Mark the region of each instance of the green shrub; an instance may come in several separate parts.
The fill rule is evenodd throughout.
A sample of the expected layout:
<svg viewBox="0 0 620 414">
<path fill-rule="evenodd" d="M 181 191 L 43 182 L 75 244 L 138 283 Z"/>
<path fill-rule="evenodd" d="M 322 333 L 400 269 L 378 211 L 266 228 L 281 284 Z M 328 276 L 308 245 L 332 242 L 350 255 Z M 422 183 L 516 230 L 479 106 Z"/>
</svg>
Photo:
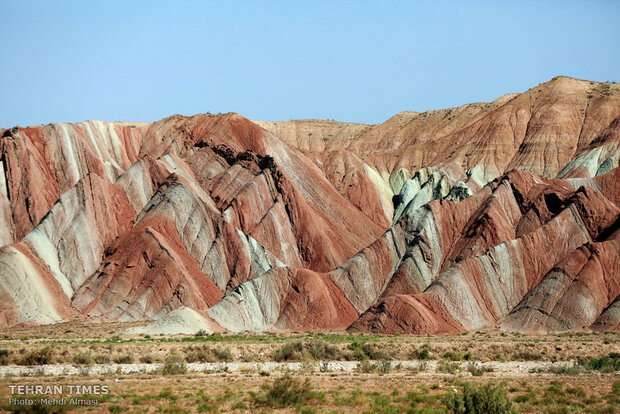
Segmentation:
<svg viewBox="0 0 620 414">
<path fill-rule="evenodd" d="M 200 412 L 219 412 L 218 407 L 218 405 L 214 403 L 202 403 L 204 404 L 199 404 L 197 407 L 197 411 Z"/>
<path fill-rule="evenodd" d="M 23 356 L 20 361 L 20 365 L 44 365 L 53 363 L 54 359 L 54 350 L 50 347 L 43 347 L 45 348 L 35 349 L 30 351 Z"/>
<path fill-rule="evenodd" d="M 231 405 L 231 409 L 234 410 L 247 410 L 247 406 L 245 402 L 241 401 L 238 401 Z"/>
<path fill-rule="evenodd" d="M 470 384 L 465 384 L 462 393 L 455 394 L 451 393 L 445 398 L 444 403 L 449 410 L 455 413 L 462 414 L 478 414 L 482 413 L 489 414 L 497 414 L 512 413 L 512 401 L 508 398 L 504 389 L 500 387 L 494 387 L 489 384 L 479 387 L 475 387 Z"/>
<path fill-rule="evenodd" d="M 5 366 L 3 365 L 8 365 L 10 361 L 10 351 L 6 349 L 0 349 L 0 365 Z"/>
<path fill-rule="evenodd" d="M 362 361 L 363 361 L 369 358 L 363 353 L 361 349 L 356 349 L 352 352 L 350 353 L 347 359 L 351 360 Z"/>
<path fill-rule="evenodd" d="M 359 362 L 357 366 L 357 370 L 362 373 L 370 373 L 375 371 L 376 367 L 375 365 L 370 362 L 366 360 Z"/>
<path fill-rule="evenodd" d="M 608 355 L 592 359 L 579 361 L 584 365 L 589 369 L 605 372 L 609 372 L 620 371 L 620 354 L 613 352 Z"/>
<path fill-rule="evenodd" d="M 275 351 L 274 356 L 275 361 L 281 362 L 282 361 L 300 361 L 303 357 L 303 353 L 304 347 L 302 341 L 291 343 L 283 345 L 282 347 Z"/>
<path fill-rule="evenodd" d="M 387 360 L 383 361 L 381 361 L 376 364 L 376 368 L 379 373 L 389 373 L 393 368 L 391 361 Z"/>
<path fill-rule="evenodd" d="M 173 394 L 173 392 L 168 388 L 166 388 L 158 393 L 155 397 L 155 398 L 159 400 L 166 399 L 173 401 L 176 401 L 179 397 Z"/>
<path fill-rule="evenodd" d="M 474 363 L 469 363 L 467 369 L 473 376 L 481 376 L 485 373 L 492 372 L 493 368 L 489 366 L 479 365 L 478 365 Z"/>
<path fill-rule="evenodd" d="M 331 371 L 330 367 L 328 362 L 321 362 L 319 366 L 319 371 L 322 372 L 327 372 Z"/>
<path fill-rule="evenodd" d="M 85 352 L 83 353 L 78 353 L 73 356 L 72 361 L 74 364 L 81 365 L 92 365 L 93 363 L 93 359 L 90 353 L 91 352 Z"/>
<path fill-rule="evenodd" d="M 564 365 L 558 366 L 554 365 L 544 369 L 543 368 L 534 370 L 532 371 L 537 372 L 546 372 L 558 375 L 576 375 L 584 372 L 584 367 L 580 365 L 572 366 L 573 367 L 563 366 Z"/>
<path fill-rule="evenodd" d="M 199 362 L 203 363 L 206 362 L 215 362 L 215 357 L 210 349 L 206 348 L 197 348 L 191 347 L 186 350 L 186 358 L 185 356 L 186 361 L 190 363 Z"/>
<path fill-rule="evenodd" d="M 558 381 L 554 381 L 545 390 L 545 395 L 550 396 L 563 396 L 565 393 L 563 389 L 563 383 Z"/>
<path fill-rule="evenodd" d="M 455 352 L 451 351 L 450 352 L 446 352 L 444 355 L 445 358 L 451 361 L 460 361 L 463 359 L 463 355 L 459 352 Z"/>
<path fill-rule="evenodd" d="M 289 361 L 314 360 L 337 360 L 342 358 L 342 353 L 336 346 L 325 343 L 323 341 L 307 342 L 297 341 L 297 342 L 286 344 L 274 352 L 274 359 L 277 361 Z"/>
<path fill-rule="evenodd" d="M 392 360 L 391 356 L 386 353 L 385 351 L 377 349 L 377 347 L 373 344 L 365 343 L 361 345 L 361 350 L 369 359 L 374 360 Z"/>
<path fill-rule="evenodd" d="M 325 397 L 322 393 L 318 393 L 312 390 L 312 385 L 307 378 L 303 383 L 297 379 L 288 375 L 277 379 L 270 385 L 263 385 L 263 392 L 259 393 L 250 392 L 250 397 L 255 406 L 264 406 L 274 408 L 281 408 L 292 407 L 313 400 L 325 401 Z"/>
<path fill-rule="evenodd" d="M 414 359 L 423 360 L 428 360 L 430 357 L 430 352 L 429 347 L 428 345 L 424 345 L 420 348 L 415 350 L 411 353 L 411 357 Z"/>
<path fill-rule="evenodd" d="M 308 349 L 309 353 L 313 359 L 318 360 L 337 360 L 341 358 L 341 353 L 339 349 L 335 346 L 327 344 L 322 341 L 319 341 L 310 343 Z"/>
<path fill-rule="evenodd" d="M 110 362 L 110 358 L 109 355 L 101 354 L 96 354 L 93 359 L 96 364 L 106 364 Z"/>
<path fill-rule="evenodd" d="M 568 387 L 566 390 L 568 394 L 574 397 L 580 398 L 584 398 L 586 397 L 586 393 L 583 387 Z"/>
<path fill-rule="evenodd" d="M 178 354 L 174 354 L 166 358 L 163 368 L 162 366 L 162 375 L 179 375 L 187 373 L 187 367 L 185 363 L 183 358 Z"/>
<path fill-rule="evenodd" d="M 530 401 L 534 399 L 535 398 L 533 394 L 532 393 L 529 393 L 525 394 L 519 395 L 513 400 L 517 403 L 522 403 Z"/>
<path fill-rule="evenodd" d="M 394 413 L 398 412 L 395 407 L 391 404 L 389 397 L 379 395 L 374 399 L 373 404 L 373 412 L 382 413 Z"/>
<path fill-rule="evenodd" d="M 159 407 L 158 411 L 161 413 L 166 414 L 184 414 L 189 413 L 189 410 L 180 407 L 175 404 L 169 404 L 168 406 L 164 407 Z"/>
<path fill-rule="evenodd" d="M 439 364 L 437 368 L 437 372 L 452 374 L 456 374 L 460 367 L 460 364 L 455 362 L 451 362 L 453 363 L 443 363 Z"/>
<path fill-rule="evenodd" d="M 233 355 L 231 351 L 227 348 L 216 348 L 213 352 L 216 359 L 220 361 L 229 361 L 233 360 Z"/>
<path fill-rule="evenodd" d="M 186 357 L 185 355 L 185 360 L 190 363 L 196 362 L 200 362 L 231 361 L 234 359 L 232 352 L 227 348 L 222 347 L 212 348 L 205 347 L 199 348 L 201 347 L 189 347 L 185 349 Z"/>
</svg>

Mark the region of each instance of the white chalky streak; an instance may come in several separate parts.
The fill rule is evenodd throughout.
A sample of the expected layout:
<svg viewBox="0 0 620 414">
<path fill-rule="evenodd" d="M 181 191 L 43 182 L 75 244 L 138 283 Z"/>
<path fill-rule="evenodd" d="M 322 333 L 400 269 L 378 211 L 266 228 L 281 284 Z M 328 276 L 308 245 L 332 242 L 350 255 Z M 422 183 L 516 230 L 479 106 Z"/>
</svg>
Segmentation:
<svg viewBox="0 0 620 414">
<path fill-rule="evenodd" d="M 12 297 L 20 311 L 20 315 L 19 322 L 24 322 L 32 320 L 42 324 L 48 324 L 60 321 L 62 319 L 55 309 L 52 297 L 39 273 L 32 263 L 29 258 L 12 246 L 7 246 L 0 254 L 0 276 L 0 285 Z"/>
</svg>

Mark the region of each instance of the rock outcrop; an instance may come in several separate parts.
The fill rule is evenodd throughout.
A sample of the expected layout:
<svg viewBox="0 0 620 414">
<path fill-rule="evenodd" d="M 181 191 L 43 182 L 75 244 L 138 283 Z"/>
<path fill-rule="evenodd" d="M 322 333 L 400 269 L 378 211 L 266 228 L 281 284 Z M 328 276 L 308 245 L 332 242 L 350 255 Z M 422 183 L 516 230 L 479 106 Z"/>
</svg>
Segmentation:
<svg viewBox="0 0 620 414">
<path fill-rule="evenodd" d="M 31 323 L 46 324 L 78 318 L 107 321 L 157 320 L 138 331 L 174 330 L 192 333 L 196 325 L 207 331 L 336 330 L 389 333 L 440 334 L 487 328 L 538 331 L 620 328 L 620 258 L 620 86 L 559 77 L 521 94 L 506 95 L 491 103 L 421 113 L 403 112 L 378 125 L 346 124 L 333 121 L 311 120 L 276 123 L 252 122 L 237 114 L 184 116 L 176 115 L 151 124 L 88 122 L 0 130 L 0 327 Z"/>
<path fill-rule="evenodd" d="M 166 335 L 173 335 L 177 334 L 186 335 L 195 335 L 199 333 L 206 334 L 222 331 L 220 327 L 205 316 L 190 308 L 183 306 L 169 312 L 160 318 L 144 326 L 139 326 L 127 329 L 125 332 L 132 335 L 137 335 L 146 334 L 155 335 L 159 334 Z"/>
</svg>

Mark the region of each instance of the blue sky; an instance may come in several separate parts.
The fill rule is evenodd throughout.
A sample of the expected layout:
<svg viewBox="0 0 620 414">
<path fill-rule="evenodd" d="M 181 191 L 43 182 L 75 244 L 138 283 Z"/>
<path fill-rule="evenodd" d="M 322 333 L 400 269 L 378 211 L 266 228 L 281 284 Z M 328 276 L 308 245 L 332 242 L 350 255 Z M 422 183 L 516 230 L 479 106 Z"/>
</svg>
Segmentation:
<svg viewBox="0 0 620 414">
<path fill-rule="evenodd" d="M 270 121 L 307 118 L 326 118 L 353 122 L 378 123 L 403 110 L 423 111 L 494 99 L 506 93 L 522 92 L 559 74 L 597 81 L 620 81 L 620 1 L 425 2 L 381 1 L 212 1 L 26 1 L 0 0 L 2 31 L 0 38 L 0 128 L 58 122 L 78 122 L 89 119 L 112 121 L 154 121 L 176 113 L 187 115 L 204 112 L 237 112 L 249 118 Z"/>
</svg>

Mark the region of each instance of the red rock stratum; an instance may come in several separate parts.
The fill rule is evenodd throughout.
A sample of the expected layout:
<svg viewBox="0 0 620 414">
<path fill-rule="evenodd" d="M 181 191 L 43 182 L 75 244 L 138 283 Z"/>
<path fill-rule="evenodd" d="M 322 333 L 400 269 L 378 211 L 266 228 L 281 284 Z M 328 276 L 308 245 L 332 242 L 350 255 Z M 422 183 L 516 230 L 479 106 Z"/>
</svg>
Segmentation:
<svg viewBox="0 0 620 414">
<path fill-rule="evenodd" d="M 184 116 L 176 115 L 154 123 L 109 123 L 92 121 L 0 130 L 0 328 L 25 323 L 47 324 L 77 318 L 98 321 L 177 320 L 163 317 L 174 310 L 216 330 L 243 331 L 284 330 L 343 330 L 388 333 L 442 334 L 487 328 L 526 331 L 560 331 L 578 329 L 616 329 L 620 328 L 620 85 L 559 77 L 520 94 L 506 95 L 492 102 L 421 113 L 405 111 L 376 126 L 319 120 L 254 123 L 237 114 Z"/>
</svg>

